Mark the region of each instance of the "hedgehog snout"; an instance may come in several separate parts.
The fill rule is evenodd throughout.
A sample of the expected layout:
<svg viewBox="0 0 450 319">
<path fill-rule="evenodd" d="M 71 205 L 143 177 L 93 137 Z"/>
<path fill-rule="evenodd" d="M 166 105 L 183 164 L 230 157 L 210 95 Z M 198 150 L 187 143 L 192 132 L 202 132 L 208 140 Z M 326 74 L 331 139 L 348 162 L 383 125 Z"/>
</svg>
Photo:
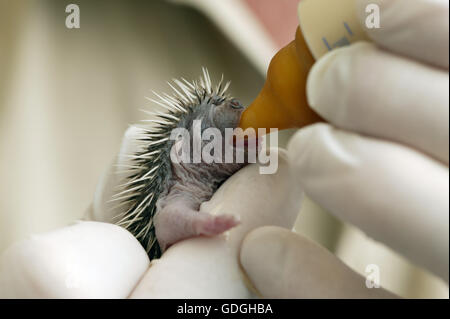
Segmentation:
<svg viewBox="0 0 450 319">
<path fill-rule="evenodd" d="M 238 99 L 234 98 L 232 99 L 231 99 L 229 103 L 232 108 L 235 109 L 244 109 L 244 107 L 240 102 Z"/>
</svg>

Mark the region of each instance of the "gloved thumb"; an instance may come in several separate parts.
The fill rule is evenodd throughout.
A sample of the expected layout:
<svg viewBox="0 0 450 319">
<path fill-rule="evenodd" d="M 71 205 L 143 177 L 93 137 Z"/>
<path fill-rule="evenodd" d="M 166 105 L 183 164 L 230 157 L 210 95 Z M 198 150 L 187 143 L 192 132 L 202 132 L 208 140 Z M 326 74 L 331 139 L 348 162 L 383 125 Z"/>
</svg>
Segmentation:
<svg viewBox="0 0 450 319">
<path fill-rule="evenodd" d="M 240 252 L 240 261 L 247 275 L 257 291 L 265 298 L 396 298 L 393 294 L 381 288 L 368 288 L 372 285 L 366 285 L 366 278 L 358 274 L 325 249 L 300 235 L 285 229 L 273 226 L 259 228 L 249 233 L 244 240 Z"/>
</svg>

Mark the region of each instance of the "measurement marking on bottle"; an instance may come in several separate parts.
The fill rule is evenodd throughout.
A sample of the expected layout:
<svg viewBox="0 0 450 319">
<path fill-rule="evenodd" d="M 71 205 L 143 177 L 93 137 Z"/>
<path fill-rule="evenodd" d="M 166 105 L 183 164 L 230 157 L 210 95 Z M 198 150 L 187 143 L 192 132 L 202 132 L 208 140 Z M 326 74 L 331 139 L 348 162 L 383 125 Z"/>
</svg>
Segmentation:
<svg viewBox="0 0 450 319">
<path fill-rule="evenodd" d="M 343 23 L 346 29 L 350 36 L 353 36 L 353 32 L 351 30 L 349 26 L 345 21 L 344 23 Z"/>
<path fill-rule="evenodd" d="M 331 46 L 326 38 L 327 37 L 322 37 L 322 40 L 328 50 L 329 51 L 333 50 L 333 49 L 349 45 L 351 43 L 349 39 L 345 36 L 343 36 L 332 44 Z M 347 32 L 350 36 L 354 36 L 354 34 L 351 29 L 349 25 L 345 22 L 343 22 L 343 24 Z"/>
</svg>

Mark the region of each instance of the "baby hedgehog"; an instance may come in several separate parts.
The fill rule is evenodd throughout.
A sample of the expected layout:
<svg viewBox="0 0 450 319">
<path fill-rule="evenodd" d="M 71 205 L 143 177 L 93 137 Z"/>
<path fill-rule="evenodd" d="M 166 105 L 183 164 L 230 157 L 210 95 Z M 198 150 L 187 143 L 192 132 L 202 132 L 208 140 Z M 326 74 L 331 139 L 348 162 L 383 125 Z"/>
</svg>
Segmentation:
<svg viewBox="0 0 450 319">
<path fill-rule="evenodd" d="M 210 127 L 216 127 L 225 137 L 225 128 L 237 128 L 244 108 L 239 101 L 229 96 L 226 92 L 230 82 L 223 85 L 223 76 L 216 88 L 212 87 L 208 71 L 203 67 L 203 75 L 198 82 L 193 82 L 174 80 L 178 88 L 169 83 L 174 92 L 173 96 L 155 94 L 160 100 L 151 100 L 167 110 L 153 115 L 157 115 L 157 120 L 149 120 L 153 126 L 142 128 L 143 133 L 139 141 L 142 150 L 132 155 L 131 173 L 114 199 L 120 201 L 126 209 L 117 217 L 117 224 L 127 229 L 136 237 L 146 250 L 150 259 L 159 258 L 166 248 L 179 241 L 194 236 L 212 236 L 217 235 L 237 225 L 239 221 L 233 215 L 214 215 L 198 211 L 201 203 L 209 200 L 220 185 L 229 177 L 247 163 L 225 163 L 225 159 L 220 163 L 207 163 L 202 159 L 197 163 L 193 161 L 194 120 L 201 120 L 201 132 Z M 180 138 L 175 141 L 171 138 L 172 130 L 183 127 L 190 133 L 188 138 Z M 186 149 L 190 150 L 190 161 L 172 160 L 180 158 L 179 151 Z M 222 147 L 230 145 L 235 155 L 236 150 L 231 143 L 223 138 Z M 205 142 L 201 141 L 203 147 Z"/>
</svg>

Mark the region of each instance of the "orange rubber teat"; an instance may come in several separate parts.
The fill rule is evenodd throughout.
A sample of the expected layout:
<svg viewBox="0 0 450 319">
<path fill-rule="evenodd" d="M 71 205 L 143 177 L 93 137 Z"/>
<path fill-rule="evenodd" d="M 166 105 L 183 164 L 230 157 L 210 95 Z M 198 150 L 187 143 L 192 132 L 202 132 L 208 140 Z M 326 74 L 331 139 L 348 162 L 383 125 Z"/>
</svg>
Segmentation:
<svg viewBox="0 0 450 319">
<path fill-rule="evenodd" d="M 269 133 L 270 128 L 278 128 L 279 130 L 296 127 L 301 127 L 323 120 L 308 106 L 306 98 L 306 81 L 308 73 L 315 61 L 308 48 L 303 37 L 301 30 L 297 28 L 295 40 L 290 43 L 280 50 L 272 59 L 269 65 L 266 81 L 263 88 L 257 97 L 244 112 L 241 117 L 239 126 L 243 129 L 252 128 L 256 130 L 259 128 L 265 128 L 267 133 Z"/>
</svg>

